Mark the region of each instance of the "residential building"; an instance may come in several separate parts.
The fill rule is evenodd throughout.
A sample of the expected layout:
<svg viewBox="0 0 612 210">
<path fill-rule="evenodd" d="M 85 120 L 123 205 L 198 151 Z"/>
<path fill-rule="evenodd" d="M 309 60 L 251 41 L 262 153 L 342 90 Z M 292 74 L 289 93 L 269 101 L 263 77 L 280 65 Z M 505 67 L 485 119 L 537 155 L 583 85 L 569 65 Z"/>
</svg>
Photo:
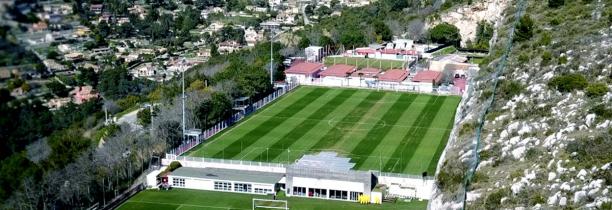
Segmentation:
<svg viewBox="0 0 612 210">
<path fill-rule="evenodd" d="M 53 98 L 48 101 L 45 105 L 46 106 L 51 110 L 56 110 L 64 106 L 72 101 L 73 100 L 69 97 L 65 97 L 63 98 Z"/>
<path fill-rule="evenodd" d="M 93 4 L 91 5 L 90 6 L 90 12 L 92 12 L 96 14 L 101 14 L 104 6 L 102 5 L 104 4 Z"/>
<path fill-rule="evenodd" d="M 318 78 L 319 74 L 325 67 L 322 63 L 301 62 L 297 62 L 289 68 L 285 70 L 286 80 L 290 83 L 309 83 L 313 82 L 315 78 Z"/>
<path fill-rule="evenodd" d="M 241 45 L 237 42 L 233 40 L 229 40 L 231 41 L 226 41 L 219 43 L 218 50 L 220 54 L 226 54 L 234 52 L 234 51 L 239 49 Z"/>
<path fill-rule="evenodd" d="M 306 59 L 309 62 L 320 62 L 324 55 L 323 48 L 319 46 L 310 46 L 305 49 Z"/>
<path fill-rule="evenodd" d="M 63 65 L 52 59 L 45 59 L 44 58 L 43 63 L 51 72 L 60 72 L 68 70 L 68 68 Z"/>
<path fill-rule="evenodd" d="M 153 63 L 143 63 L 132 69 L 130 72 L 134 77 L 150 77 L 155 76 L 155 75 L 159 69 L 160 68 Z"/>
<path fill-rule="evenodd" d="M 76 104 L 81 104 L 85 102 L 93 99 L 97 99 L 100 95 L 94 90 L 92 86 L 77 86 L 79 87 L 74 87 L 76 88 L 69 93 L 73 95 L 73 102 Z"/>
<path fill-rule="evenodd" d="M 254 28 L 250 27 L 244 31 L 244 35 L 247 46 L 252 47 L 254 47 L 256 43 L 262 39 L 262 35 L 255 30 Z"/>
</svg>

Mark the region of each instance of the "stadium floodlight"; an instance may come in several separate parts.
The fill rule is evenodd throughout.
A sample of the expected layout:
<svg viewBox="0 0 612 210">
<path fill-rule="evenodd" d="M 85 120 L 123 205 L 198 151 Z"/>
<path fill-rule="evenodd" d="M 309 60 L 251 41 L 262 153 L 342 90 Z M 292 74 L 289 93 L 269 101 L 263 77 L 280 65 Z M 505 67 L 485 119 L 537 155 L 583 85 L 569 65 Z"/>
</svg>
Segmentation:
<svg viewBox="0 0 612 210">
<path fill-rule="evenodd" d="M 289 210 L 287 201 L 285 200 L 277 200 L 261 199 L 253 198 L 252 203 L 252 210 L 261 209 L 278 209 Z"/>
</svg>

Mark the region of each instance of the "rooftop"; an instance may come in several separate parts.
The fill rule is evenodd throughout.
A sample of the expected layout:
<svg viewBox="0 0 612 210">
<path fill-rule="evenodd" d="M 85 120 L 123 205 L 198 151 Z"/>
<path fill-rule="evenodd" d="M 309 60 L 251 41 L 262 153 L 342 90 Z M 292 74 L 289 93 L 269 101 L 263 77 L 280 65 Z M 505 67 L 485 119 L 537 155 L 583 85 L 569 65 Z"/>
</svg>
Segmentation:
<svg viewBox="0 0 612 210">
<path fill-rule="evenodd" d="M 404 81 L 407 77 L 409 72 L 401 69 L 391 69 L 379 75 L 379 80 L 383 81 L 394 82 L 400 82 Z"/>
<path fill-rule="evenodd" d="M 435 80 L 436 83 L 439 83 L 441 81 L 443 74 L 442 76 L 442 72 L 427 70 L 426 71 L 422 71 L 418 72 L 412 80 L 412 81 L 417 82 L 430 82 Z"/>
<path fill-rule="evenodd" d="M 351 76 L 355 77 L 359 77 L 359 74 L 362 73 L 362 76 L 365 77 L 372 78 L 377 75 L 381 72 L 381 70 L 377 68 L 373 68 L 369 67 L 371 68 L 364 68 L 354 72 Z"/>
<path fill-rule="evenodd" d="M 227 180 L 243 182 L 251 182 L 269 184 L 274 184 L 278 182 L 284 175 L 280 173 L 260 172 L 256 171 L 238 170 L 229 169 L 211 168 L 200 168 L 184 167 L 180 167 L 172 172 L 170 175 L 174 176 L 189 177 L 216 180 Z"/>
<path fill-rule="evenodd" d="M 315 168 L 323 168 L 328 169 L 334 171 L 348 171 L 354 167 L 355 163 L 351 163 L 349 158 L 341 157 L 337 156 L 337 153 L 333 152 L 321 152 L 314 155 L 304 155 L 301 159 L 297 160 L 294 166 L 300 167 Z"/>
<path fill-rule="evenodd" d="M 348 73 L 349 74 L 353 72 L 356 68 L 354 66 L 342 64 L 337 64 L 327 68 L 328 69 L 324 71 L 319 75 L 323 76 L 327 76 L 346 77 Z"/>
<path fill-rule="evenodd" d="M 289 69 L 285 70 L 285 73 L 296 74 L 312 74 L 318 71 L 324 67 L 324 65 L 320 63 L 302 62 L 300 63 L 298 63 L 290 67 Z"/>
</svg>

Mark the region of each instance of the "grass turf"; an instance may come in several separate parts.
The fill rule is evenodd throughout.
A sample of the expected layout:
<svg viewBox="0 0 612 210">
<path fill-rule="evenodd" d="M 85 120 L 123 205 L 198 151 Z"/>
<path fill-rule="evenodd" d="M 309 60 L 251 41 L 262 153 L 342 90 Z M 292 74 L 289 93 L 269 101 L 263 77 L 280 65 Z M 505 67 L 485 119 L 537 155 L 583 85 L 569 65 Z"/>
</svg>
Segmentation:
<svg viewBox="0 0 612 210">
<path fill-rule="evenodd" d="M 373 58 L 351 57 L 326 57 L 324 61 L 324 65 L 330 66 L 336 64 L 345 64 L 355 66 L 359 68 L 364 68 L 369 67 L 378 68 L 383 70 L 394 69 L 400 69 L 405 65 L 405 61 L 392 60 L 378 59 Z"/>
<path fill-rule="evenodd" d="M 291 162 L 299 158 L 304 154 L 320 151 L 333 151 L 351 158 L 356 164 L 355 168 L 362 170 L 381 170 L 385 172 L 420 174 L 425 171 L 433 175 L 437 162 L 449 136 L 456 108 L 461 98 L 454 96 L 441 96 L 418 94 L 355 89 L 310 87 L 302 86 L 231 128 L 215 136 L 186 154 L 192 156 L 271 162 Z"/>
<path fill-rule="evenodd" d="M 241 209 L 248 210 L 252 209 L 252 198 L 269 199 L 273 198 L 270 196 L 265 196 L 224 192 L 182 189 L 173 189 L 168 191 L 148 190 L 139 193 L 120 206 L 118 210 L 173 210 L 178 209 L 185 210 L 192 209 L 196 210 L 207 209 Z M 427 201 L 398 202 L 396 203 L 386 203 L 379 205 L 364 205 L 352 202 L 290 197 L 281 199 L 288 201 L 289 208 L 293 210 L 325 210 L 329 209 L 340 210 L 350 210 L 354 209 L 359 210 L 394 209 L 411 210 L 417 210 L 426 209 Z"/>
</svg>

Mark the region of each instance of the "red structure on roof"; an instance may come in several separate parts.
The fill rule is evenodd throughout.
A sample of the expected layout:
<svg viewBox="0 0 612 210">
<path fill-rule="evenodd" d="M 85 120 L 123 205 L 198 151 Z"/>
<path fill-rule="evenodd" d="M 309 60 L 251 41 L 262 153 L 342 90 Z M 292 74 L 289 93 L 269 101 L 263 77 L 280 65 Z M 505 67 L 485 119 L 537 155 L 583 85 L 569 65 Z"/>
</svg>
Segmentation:
<svg viewBox="0 0 612 210">
<path fill-rule="evenodd" d="M 379 75 L 378 77 L 380 81 L 395 82 L 400 82 L 404 81 L 407 77 L 409 73 L 407 71 L 400 69 L 392 69 L 380 74 Z"/>
<path fill-rule="evenodd" d="M 298 63 L 290 67 L 289 69 L 285 70 L 286 75 L 287 74 L 300 74 L 311 75 L 321 70 L 324 66 L 323 64 L 319 63 L 301 62 L 303 63 Z"/>
<path fill-rule="evenodd" d="M 351 77 L 359 77 L 360 72 L 362 75 L 362 77 L 371 78 L 372 78 L 379 74 L 381 70 L 376 68 L 365 68 L 358 70 L 352 73 Z"/>
<path fill-rule="evenodd" d="M 353 66 L 342 64 L 338 64 L 327 68 L 328 69 L 320 73 L 320 75 L 325 77 L 326 76 L 345 77 L 350 74 L 356 70 L 357 69 Z"/>
<path fill-rule="evenodd" d="M 414 82 L 434 82 L 435 84 L 439 84 L 441 81 L 443 77 L 443 76 L 442 72 L 427 70 L 428 71 L 424 71 L 418 72 L 412 80 Z"/>
</svg>

